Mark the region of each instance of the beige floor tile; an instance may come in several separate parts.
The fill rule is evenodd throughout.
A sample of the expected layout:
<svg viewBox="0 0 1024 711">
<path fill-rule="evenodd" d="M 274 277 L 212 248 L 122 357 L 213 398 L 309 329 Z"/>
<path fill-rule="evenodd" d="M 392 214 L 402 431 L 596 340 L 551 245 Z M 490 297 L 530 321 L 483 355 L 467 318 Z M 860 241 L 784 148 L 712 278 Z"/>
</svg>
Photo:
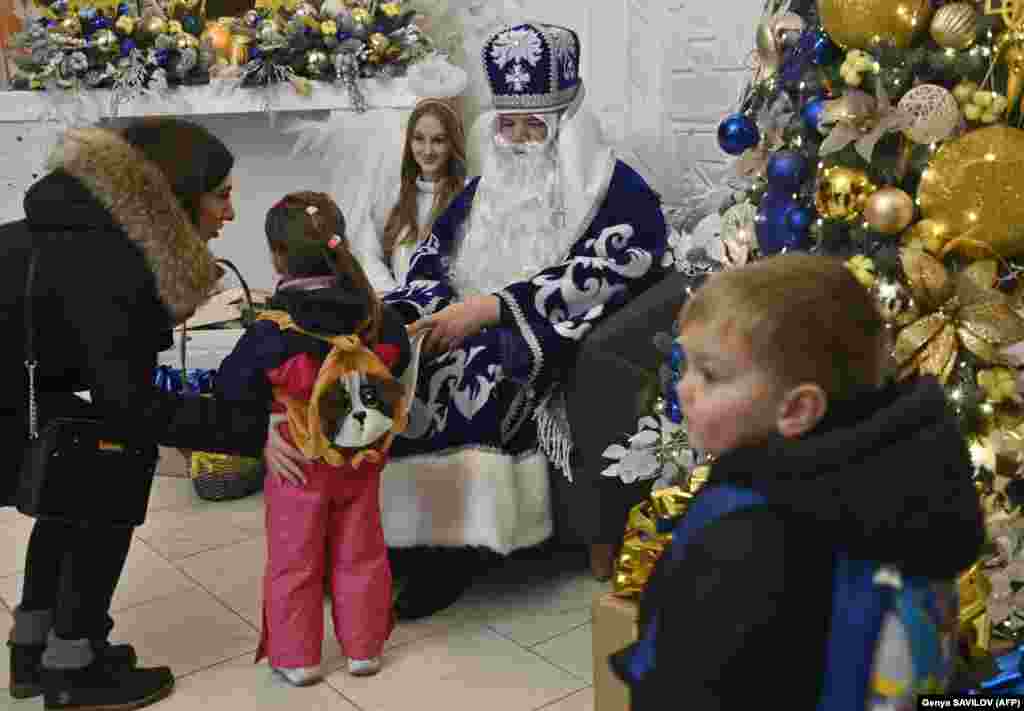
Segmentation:
<svg viewBox="0 0 1024 711">
<path fill-rule="evenodd" d="M 128 609 L 117 615 L 117 625 L 112 636 L 116 640 L 128 641 L 135 645 L 142 664 L 147 666 L 168 665 L 179 676 L 223 662 L 255 650 L 258 645 L 258 635 L 248 624 L 205 592 L 191 591 L 178 594 Z"/>
<path fill-rule="evenodd" d="M 468 625 L 420 641 L 398 647 L 385 654 L 382 672 L 373 677 L 355 678 L 342 669 L 328 677 L 328 682 L 364 711 L 404 711 L 408 709 L 441 708 L 451 711 L 522 711 L 539 708 L 584 687 L 585 683 L 528 652 L 514 643 L 479 625 Z"/>
<path fill-rule="evenodd" d="M 267 711 L 292 708 L 307 711 L 359 711 L 356 707 L 346 700 L 330 685 L 323 683 L 311 687 L 295 688 L 273 673 L 265 663 L 254 665 L 251 657 L 246 656 L 200 671 L 178 680 L 174 694 L 154 708 L 158 711 L 199 711 L 208 708 L 218 711 Z"/>
<path fill-rule="evenodd" d="M 533 647 L 533 651 L 559 667 L 590 683 L 593 681 L 592 626 L 588 623 L 572 630 L 558 637 Z"/>
<path fill-rule="evenodd" d="M 148 510 L 150 514 L 160 511 L 182 509 L 186 509 L 196 506 L 200 501 L 194 492 L 193 485 L 189 479 L 176 478 L 171 476 L 162 475 L 155 477 L 150 499 Z"/>
<path fill-rule="evenodd" d="M 194 506 L 189 509 L 161 511 L 151 514 L 145 524 L 137 530 L 137 536 L 145 541 L 157 552 L 169 560 L 179 560 L 195 554 L 248 540 L 260 534 L 250 526 L 237 523 L 231 511 L 210 506 Z"/>
<path fill-rule="evenodd" d="M 550 705 L 543 707 L 542 711 L 594 711 L 594 688 L 588 687 Z"/>
<path fill-rule="evenodd" d="M 0 576 L 9 576 L 23 570 L 26 550 L 34 519 L 27 517 L 8 507 L 0 509 Z"/>
<path fill-rule="evenodd" d="M 194 583 L 184 574 L 150 549 L 144 541 L 136 539 L 132 543 L 123 573 L 115 592 L 112 602 L 112 610 L 117 611 L 181 592 L 195 589 Z M 24 574 L 20 573 L 0 579 L 0 596 L 12 609 L 20 600 Z"/>
<path fill-rule="evenodd" d="M 262 534 L 245 541 L 195 555 L 177 562 L 183 572 L 255 626 L 259 626 L 261 617 L 262 581 L 266 557 L 266 542 Z"/>
<path fill-rule="evenodd" d="M 177 449 L 161 447 L 159 449 L 159 458 L 157 466 L 157 474 L 162 476 L 181 477 L 188 477 L 188 463 Z"/>
</svg>

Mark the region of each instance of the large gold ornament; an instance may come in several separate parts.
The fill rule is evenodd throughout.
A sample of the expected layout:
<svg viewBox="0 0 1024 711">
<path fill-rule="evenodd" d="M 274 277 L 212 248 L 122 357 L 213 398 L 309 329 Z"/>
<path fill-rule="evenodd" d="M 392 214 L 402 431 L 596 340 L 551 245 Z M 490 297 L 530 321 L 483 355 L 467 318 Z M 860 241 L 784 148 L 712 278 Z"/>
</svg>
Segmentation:
<svg viewBox="0 0 1024 711">
<path fill-rule="evenodd" d="M 818 187 L 816 195 L 816 206 L 818 213 L 824 217 L 852 221 L 862 214 L 869 197 L 876 189 L 864 171 L 843 166 L 832 166 L 821 170 L 818 179 Z"/>
<path fill-rule="evenodd" d="M 864 211 L 864 217 L 872 229 L 883 234 L 896 234 L 902 231 L 910 224 L 914 214 L 914 206 L 912 197 L 901 189 L 889 186 L 882 188 L 874 192 L 867 200 Z"/>
<path fill-rule="evenodd" d="M 1008 257 L 1024 253 L 1024 183 L 1020 180 L 1024 172 L 1024 131 L 1003 125 L 996 125 L 975 130 L 941 146 L 922 175 L 918 190 L 917 197 L 923 216 L 941 227 L 950 240 L 944 248 L 947 252 L 955 249 L 975 257 L 991 256 L 992 252 Z"/>
<path fill-rule="evenodd" d="M 985 364 L 1005 364 L 1007 359 L 1000 349 L 1024 339 L 1024 320 L 1012 310 L 1008 299 L 994 288 L 998 267 L 994 260 L 976 261 L 958 274 L 950 274 L 940 261 L 921 250 L 904 248 L 899 251 L 902 267 L 915 302 L 923 315 L 898 333 L 893 354 L 901 369 L 900 378 L 916 373 L 935 376 L 944 384 L 952 373 L 960 348 L 966 348 Z"/>
<path fill-rule="evenodd" d="M 132 35 L 139 19 L 130 15 L 122 15 L 115 23 L 115 28 L 122 34 L 128 36 Z"/>
<path fill-rule="evenodd" d="M 81 35 L 82 31 L 81 21 L 77 15 L 69 15 L 60 20 L 60 21 L 57 25 L 58 31 L 71 37 L 78 37 Z"/>
<path fill-rule="evenodd" d="M 899 48 L 909 47 L 919 33 L 927 28 L 932 11 L 930 0 L 818 0 L 817 5 L 823 27 L 835 42 L 847 48 L 867 49 L 882 41 L 889 41 Z"/>
<path fill-rule="evenodd" d="M 976 37 L 978 25 L 978 15 L 973 6 L 965 2 L 955 2 L 939 8 L 932 19 L 930 27 L 931 36 L 940 47 L 955 49 L 966 49 L 974 43 Z"/>
<path fill-rule="evenodd" d="M 901 239 L 903 246 L 921 249 L 935 255 L 940 254 L 947 240 L 945 226 L 931 219 L 923 219 L 913 224 L 902 234 Z"/>
<path fill-rule="evenodd" d="M 921 84 L 908 91 L 899 101 L 898 110 L 914 117 L 910 126 L 904 129 L 905 135 L 917 144 L 928 144 L 945 140 L 955 132 L 961 120 L 961 114 L 959 104 L 953 94 L 943 87 L 932 84 Z"/>
<path fill-rule="evenodd" d="M 144 33 L 150 36 L 157 36 L 165 33 L 167 29 L 167 21 L 162 17 L 158 15 L 153 15 L 144 21 L 143 26 Z"/>
</svg>

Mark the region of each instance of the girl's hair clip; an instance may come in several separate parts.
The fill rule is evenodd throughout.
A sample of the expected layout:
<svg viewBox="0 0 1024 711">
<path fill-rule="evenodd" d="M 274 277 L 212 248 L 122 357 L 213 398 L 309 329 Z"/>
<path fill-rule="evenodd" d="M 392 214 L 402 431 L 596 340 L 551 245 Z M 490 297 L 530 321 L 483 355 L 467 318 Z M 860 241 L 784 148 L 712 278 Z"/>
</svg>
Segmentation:
<svg viewBox="0 0 1024 711">
<path fill-rule="evenodd" d="M 328 240 L 327 244 L 328 248 L 333 250 L 337 248 L 341 244 L 342 238 L 338 235 L 334 235 Z"/>
<path fill-rule="evenodd" d="M 313 205 L 308 205 L 305 210 L 308 215 L 316 215 L 319 211 L 317 207 Z"/>
</svg>

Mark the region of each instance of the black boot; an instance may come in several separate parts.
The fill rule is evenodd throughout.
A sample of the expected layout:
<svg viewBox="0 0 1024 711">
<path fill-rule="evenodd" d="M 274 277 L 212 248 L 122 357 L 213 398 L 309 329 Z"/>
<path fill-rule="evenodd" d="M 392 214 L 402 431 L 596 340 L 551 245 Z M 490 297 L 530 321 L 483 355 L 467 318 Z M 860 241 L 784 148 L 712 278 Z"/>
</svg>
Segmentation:
<svg viewBox="0 0 1024 711">
<path fill-rule="evenodd" d="M 41 662 L 46 646 L 45 644 L 31 645 L 8 642 L 10 650 L 10 683 L 9 692 L 12 697 L 18 699 L 32 698 L 43 693 L 42 672 Z M 137 658 L 134 648 L 128 644 L 112 645 L 105 641 L 92 643 L 95 656 L 109 667 L 116 669 L 131 669 L 137 664 Z"/>
<path fill-rule="evenodd" d="M 437 548 L 415 550 L 414 559 L 406 570 L 407 578 L 395 601 L 395 613 L 398 620 L 412 620 L 425 618 L 449 607 L 457 601 L 470 586 L 481 565 L 477 552 L 470 548 Z"/>
<path fill-rule="evenodd" d="M 169 667 L 122 669 L 113 669 L 99 658 L 85 668 L 60 670 L 43 668 L 44 708 L 48 710 L 75 711 L 128 711 L 148 706 L 168 696 L 174 688 L 174 677 Z"/>
</svg>

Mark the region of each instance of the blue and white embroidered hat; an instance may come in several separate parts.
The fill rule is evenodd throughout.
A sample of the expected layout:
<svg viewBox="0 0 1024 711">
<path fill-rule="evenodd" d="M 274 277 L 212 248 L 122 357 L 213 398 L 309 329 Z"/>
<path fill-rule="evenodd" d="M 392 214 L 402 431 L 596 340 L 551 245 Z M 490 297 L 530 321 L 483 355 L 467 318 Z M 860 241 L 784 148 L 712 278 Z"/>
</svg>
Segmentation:
<svg viewBox="0 0 1024 711">
<path fill-rule="evenodd" d="M 529 23 L 505 27 L 492 34 L 484 44 L 482 52 L 483 64 L 492 93 L 494 110 L 504 113 L 529 113 L 555 111 L 567 107 L 574 99 L 582 83 L 579 76 L 580 44 L 577 34 L 569 28 L 537 23 Z"/>
</svg>

